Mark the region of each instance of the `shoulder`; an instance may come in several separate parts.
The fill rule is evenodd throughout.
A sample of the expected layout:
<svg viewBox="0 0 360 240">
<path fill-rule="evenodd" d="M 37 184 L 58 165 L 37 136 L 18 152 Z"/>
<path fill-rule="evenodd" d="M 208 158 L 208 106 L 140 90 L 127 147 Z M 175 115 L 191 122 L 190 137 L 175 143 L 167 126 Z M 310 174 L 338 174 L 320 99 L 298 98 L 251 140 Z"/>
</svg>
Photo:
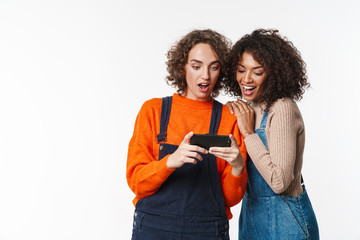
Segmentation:
<svg viewBox="0 0 360 240">
<path fill-rule="evenodd" d="M 299 123 L 299 127 L 303 127 L 303 121 L 301 113 L 295 101 L 289 98 L 281 98 L 283 99 L 279 99 L 275 102 L 273 104 L 270 108 L 269 114 L 274 122 L 276 118 L 277 120 L 275 121 L 280 121 L 282 124 L 289 123 L 297 126 Z"/>
<path fill-rule="evenodd" d="M 162 98 L 151 98 L 153 99 L 146 100 L 142 105 L 138 114 L 138 117 L 143 118 L 148 118 L 155 115 L 161 114 L 161 112 Z"/>
<path fill-rule="evenodd" d="M 239 128 L 238 130 L 237 120 L 236 116 L 230 112 L 229 108 L 225 105 L 223 103 L 222 108 L 222 109 L 220 121 L 218 132 L 217 134 L 222 135 L 227 135 L 232 134 L 238 142 L 239 146 L 242 144 L 242 140 L 241 138 Z"/>
<path fill-rule="evenodd" d="M 281 98 L 274 102 L 270 108 L 270 113 L 279 114 L 296 114 L 296 115 L 300 114 L 300 111 L 295 101 L 289 98 Z"/>
<path fill-rule="evenodd" d="M 237 134 L 236 134 L 233 132 L 239 133 L 236 116 L 230 112 L 229 108 L 225 105 L 222 106 L 222 111 L 219 129 L 219 133 L 217 134 L 223 135 L 227 135 L 231 133 L 237 138 Z"/>
<path fill-rule="evenodd" d="M 141 111 L 146 111 L 151 109 L 158 108 L 159 106 L 161 107 L 162 102 L 162 98 L 153 98 L 148 100 L 147 100 L 142 104 Z"/>
<path fill-rule="evenodd" d="M 222 108 L 222 118 L 224 118 L 230 121 L 234 121 L 236 122 L 237 120 L 235 115 L 230 112 L 229 108 L 225 105 L 223 103 Z"/>
</svg>

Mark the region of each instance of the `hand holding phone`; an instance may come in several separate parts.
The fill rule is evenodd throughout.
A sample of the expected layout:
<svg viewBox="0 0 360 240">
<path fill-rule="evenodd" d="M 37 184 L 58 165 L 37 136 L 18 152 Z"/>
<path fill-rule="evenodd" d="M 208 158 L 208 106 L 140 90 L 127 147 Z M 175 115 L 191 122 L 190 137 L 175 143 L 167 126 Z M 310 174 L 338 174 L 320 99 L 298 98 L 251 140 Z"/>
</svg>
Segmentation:
<svg viewBox="0 0 360 240">
<path fill-rule="evenodd" d="M 207 154 L 208 152 L 207 150 L 201 147 L 194 145 L 189 145 L 191 137 L 195 134 L 193 132 L 189 132 L 184 138 L 175 152 L 169 155 L 166 163 L 167 167 L 173 169 L 181 167 L 186 163 L 189 163 L 196 164 L 198 160 L 201 161 L 203 160 L 201 153 L 203 154 Z"/>
</svg>

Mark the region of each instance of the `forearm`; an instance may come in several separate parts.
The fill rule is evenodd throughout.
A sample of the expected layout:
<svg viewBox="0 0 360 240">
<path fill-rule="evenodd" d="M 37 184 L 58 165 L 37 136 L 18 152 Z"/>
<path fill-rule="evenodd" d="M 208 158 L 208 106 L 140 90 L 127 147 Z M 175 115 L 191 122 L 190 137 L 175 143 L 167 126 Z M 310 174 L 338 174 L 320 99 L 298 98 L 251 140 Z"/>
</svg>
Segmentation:
<svg viewBox="0 0 360 240">
<path fill-rule="evenodd" d="M 150 162 L 137 160 L 128 162 L 127 173 L 127 179 L 129 186 L 136 196 L 142 198 L 153 194 L 160 188 L 163 183 L 174 170 L 170 169 L 166 166 L 167 157 L 165 157 L 159 161 L 155 160 Z"/>
<path fill-rule="evenodd" d="M 242 172 L 239 176 L 235 176 L 232 174 L 232 170 L 230 165 L 228 165 L 225 169 L 220 179 L 223 191 L 225 206 L 230 207 L 231 207 L 239 203 L 244 196 L 246 190 L 247 180 L 247 175 L 246 168 L 244 168 Z"/>
<path fill-rule="evenodd" d="M 278 144 L 280 148 L 272 149 L 271 153 L 267 149 L 261 140 L 258 134 L 251 134 L 245 138 L 245 142 L 247 149 L 249 155 L 255 166 L 261 175 L 270 187 L 275 193 L 280 193 L 286 190 L 289 185 L 294 178 L 293 173 L 293 166 L 295 159 L 295 151 L 286 151 L 286 143 L 282 144 Z"/>
</svg>

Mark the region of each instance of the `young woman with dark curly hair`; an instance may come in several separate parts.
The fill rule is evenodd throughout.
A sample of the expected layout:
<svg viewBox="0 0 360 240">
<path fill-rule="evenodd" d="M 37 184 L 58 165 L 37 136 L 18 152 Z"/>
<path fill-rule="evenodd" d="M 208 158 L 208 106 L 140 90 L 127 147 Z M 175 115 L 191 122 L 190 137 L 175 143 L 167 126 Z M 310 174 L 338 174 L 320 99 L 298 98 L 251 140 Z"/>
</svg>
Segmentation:
<svg viewBox="0 0 360 240">
<path fill-rule="evenodd" d="M 246 155 L 243 139 L 237 126 L 237 118 L 231 114 L 227 107 L 213 99 L 222 87 L 231 43 L 223 36 L 213 30 L 195 30 L 186 35 L 169 50 L 167 63 L 169 75 L 167 79 L 168 83 L 176 87 L 178 92 L 170 97 L 152 99 L 145 102 L 138 114 L 135 124 L 134 132 L 129 144 L 127 164 L 127 178 L 129 186 L 136 196 L 133 202 L 135 207 L 133 231 L 132 240 L 144 239 L 148 240 L 197 239 L 229 239 L 228 233 L 229 229 L 228 219 L 232 217 L 230 208 L 240 202 L 245 193 L 247 175 L 244 167 Z M 198 146 L 188 144 L 194 133 L 201 134 L 210 134 L 229 135 L 231 140 L 231 147 L 213 147 L 208 150 Z"/>
<path fill-rule="evenodd" d="M 305 131 L 302 117 L 295 100 L 300 100 L 305 90 L 310 85 L 307 80 L 305 65 L 300 54 L 290 41 L 280 35 L 277 30 L 269 30 L 259 29 L 240 39 L 232 48 L 230 61 L 231 77 L 225 82 L 225 90 L 235 96 L 244 99 L 226 103 L 231 111 L 236 115 L 240 131 L 243 136 L 248 154 L 248 160 L 246 164 L 248 175 L 248 183 L 246 193 L 242 203 L 242 207 L 239 222 L 239 239 L 319 239 L 319 232 L 316 218 L 302 179 L 301 170 L 303 162 L 303 154 L 305 142 Z"/>
</svg>

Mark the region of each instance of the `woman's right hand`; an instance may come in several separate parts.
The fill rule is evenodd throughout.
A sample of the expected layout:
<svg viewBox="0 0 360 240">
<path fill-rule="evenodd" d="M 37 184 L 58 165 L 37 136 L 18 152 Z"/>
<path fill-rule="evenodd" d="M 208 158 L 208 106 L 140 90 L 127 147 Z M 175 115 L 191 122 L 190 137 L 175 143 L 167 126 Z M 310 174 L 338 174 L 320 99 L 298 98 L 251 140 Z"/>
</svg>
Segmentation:
<svg viewBox="0 0 360 240">
<path fill-rule="evenodd" d="M 227 101 L 229 102 L 225 102 L 227 103 L 225 104 L 228 108 L 232 115 L 233 113 L 234 115 L 234 108 L 233 107 L 234 101 Z"/>
<path fill-rule="evenodd" d="M 207 154 L 208 152 L 207 150 L 201 147 L 194 145 L 190 145 L 190 139 L 193 135 L 195 133 L 191 132 L 186 135 L 176 151 L 172 154 L 168 156 L 167 163 L 166 163 L 168 168 L 173 169 L 181 167 L 186 163 L 190 163 L 195 164 L 197 163 L 197 159 L 201 161 L 202 159 L 201 155 L 199 153 Z"/>
<path fill-rule="evenodd" d="M 246 102 L 239 100 L 235 101 L 231 101 L 226 103 L 226 106 L 229 108 L 230 112 L 236 116 L 239 129 L 241 134 L 244 138 L 248 136 L 249 135 L 254 133 L 254 111 Z"/>
</svg>

